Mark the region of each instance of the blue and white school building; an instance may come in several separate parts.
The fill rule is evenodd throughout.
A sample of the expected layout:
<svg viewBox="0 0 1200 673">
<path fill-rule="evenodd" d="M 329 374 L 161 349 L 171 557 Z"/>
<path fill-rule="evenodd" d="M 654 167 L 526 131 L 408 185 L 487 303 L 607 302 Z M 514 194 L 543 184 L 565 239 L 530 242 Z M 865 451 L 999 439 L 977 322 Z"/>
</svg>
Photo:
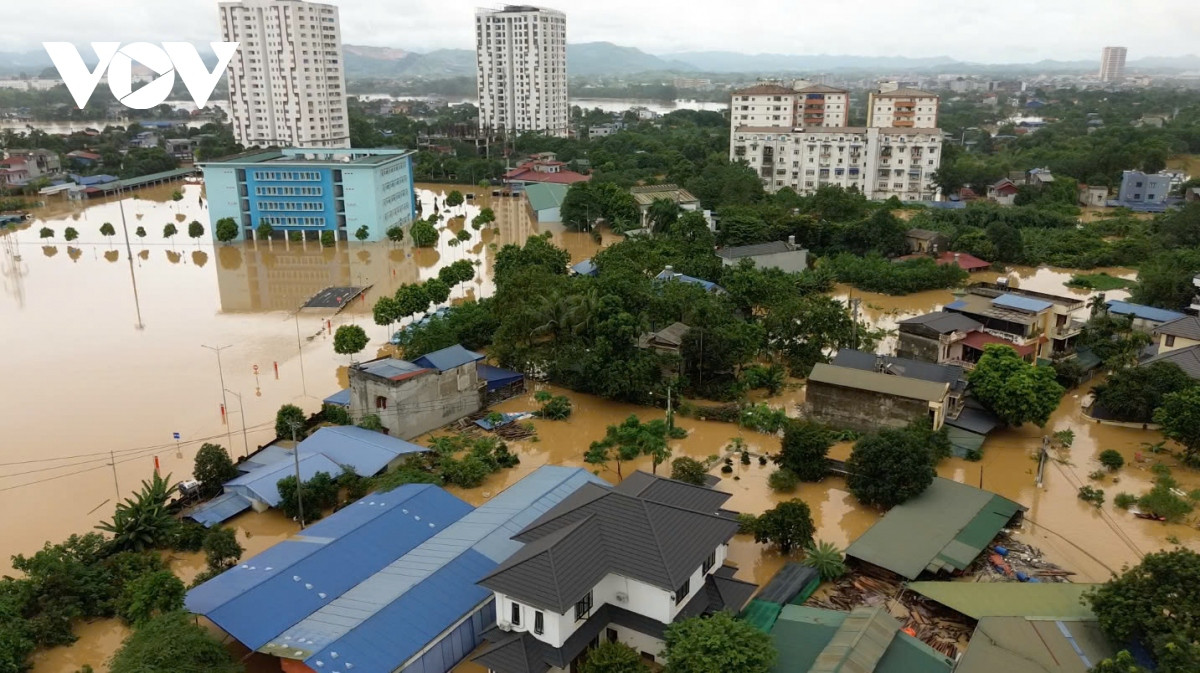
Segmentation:
<svg viewBox="0 0 1200 673">
<path fill-rule="evenodd" d="M 210 229 L 215 235 L 216 223 L 223 218 L 232 218 L 239 226 L 237 240 L 252 240 L 259 224 L 269 223 L 274 231 L 272 237 L 283 238 L 290 232 L 301 232 L 308 240 L 317 240 L 325 230 L 334 232 L 338 240 L 351 240 L 362 225 L 367 227 L 369 241 L 383 240 L 389 227 L 409 225 L 414 219 L 416 208 L 411 150 L 382 149 L 287 148 L 246 154 L 202 165 L 210 215 Z"/>
</svg>

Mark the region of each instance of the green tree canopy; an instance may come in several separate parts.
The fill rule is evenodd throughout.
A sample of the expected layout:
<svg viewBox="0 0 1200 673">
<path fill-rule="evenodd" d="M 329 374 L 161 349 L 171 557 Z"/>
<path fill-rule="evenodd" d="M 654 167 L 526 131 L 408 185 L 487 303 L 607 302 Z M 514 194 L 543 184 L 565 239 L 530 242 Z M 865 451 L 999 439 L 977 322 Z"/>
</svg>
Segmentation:
<svg viewBox="0 0 1200 673">
<path fill-rule="evenodd" d="M 220 493 L 225 483 L 238 475 L 237 469 L 225 448 L 216 444 L 204 443 L 195 456 L 193 475 L 196 480 L 200 482 L 201 494 L 205 497 L 212 497 Z"/>
<path fill-rule="evenodd" d="M 423 284 L 407 284 L 399 287 L 394 296 L 397 311 L 396 315 L 397 319 L 408 317 L 427 311 L 430 305 L 430 298 Z"/>
<path fill-rule="evenodd" d="M 361 326 L 354 324 L 340 325 L 334 335 L 334 349 L 336 353 L 347 355 L 353 355 L 362 351 L 367 345 L 369 341 L 365 331 Z"/>
<path fill-rule="evenodd" d="M 1110 375 L 1108 379 L 1094 388 L 1096 408 L 1108 418 L 1126 422 L 1152 422 L 1155 410 L 1162 406 L 1165 395 L 1190 389 L 1196 384 L 1180 367 L 1170 362 L 1156 362 L 1145 366 L 1132 367 L 1120 370 Z"/>
<path fill-rule="evenodd" d="M 270 238 L 274 231 L 273 226 L 269 223 L 261 220 L 255 231 L 257 239 L 266 239 Z"/>
<path fill-rule="evenodd" d="M 369 229 L 366 225 L 362 225 L 357 229 L 355 233 L 355 237 L 357 240 L 365 242 L 370 236 Z"/>
<path fill-rule="evenodd" d="M 164 226 L 163 233 L 163 237 L 169 239 L 173 237 L 178 234 L 178 229 L 175 224 L 169 223 Z"/>
<path fill-rule="evenodd" d="M 771 458 L 776 464 L 789 471 L 804 481 L 821 481 L 827 474 L 828 467 L 826 457 L 833 442 L 831 435 L 824 427 L 814 423 L 799 421 L 789 423 L 785 426 L 780 453 Z"/>
<path fill-rule="evenodd" d="M 114 236 L 116 232 L 114 227 L 111 223 L 105 222 L 100 226 L 99 233 L 104 236 L 109 237 Z"/>
<path fill-rule="evenodd" d="M 933 452 L 927 441 L 929 435 L 913 431 L 909 428 L 901 429 L 888 428 L 865 436 L 856 443 L 846 464 L 848 489 L 863 504 L 888 509 L 922 493 L 932 482 L 935 476 Z"/>
<path fill-rule="evenodd" d="M 1200 650 L 1195 646 L 1200 640 L 1200 554 L 1184 548 L 1147 554 L 1137 566 L 1129 569 L 1086 596 L 1106 636 L 1114 643 L 1137 642 L 1146 647 L 1155 658 L 1162 673 L 1191 673 L 1200 662 Z"/>
<path fill-rule="evenodd" d="M 226 217 L 218 220 L 215 226 L 215 234 L 219 242 L 229 242 L 237 238 L 239 232 L 239 228 L 233 218 Z"/>
<path fill-rule="evenodd" d="M 593 441 L 584 457 L 586 463 L 603 466 L 612 461 L 616 461 L 618 478 L 622 478 L 622 463 L 644 455 L 652 458 L 654 470 L 671 455 L 667 444 L 668 426 L 664 420 L 658 419 L 643 423 L 636 415 L 631 415 L 619 425 L 608 425 L 604 439 Z"/>
<path fill-rule="evenodd" d="M 295 405 L 289 404 L 283 404 L 277 412 L 275 424 L 276 437 L 287 438 L 293 437 L 293 424 L 296 425 L 297 438 L 302 438 L 304 427 L 307 417 L 303 409 Z"/>
<path fill-rule="evenodd" d="M 235 565 L 240 559 L 244 549 L 237 539 L 237 531 L 233 528 L 222 526 L 216 526 L 208 530 L 201 546 L 205 554 L 207 567 L 212 571 L 222 571 Z"/>
<path fill-rule="evenodd" d="M 619 642 L 612 642 L 605 640 L 598 646 L 589 650 L 584 661 L 579 667 L 579 673 L 650 673 L 650 669 L 643 661 L 640 654 L 629 646 Z"/>
<path fill-rule="evenodd" d="M 188 236 L 194 239 L 200 239 L 204 234 L 205 230 L 203 225 L 199 221 L 193 220 L 188 227 Z"/>
<path fill-rule="evenodd" d="M 456 207 L 462 205 L 464 201 L 464 194 L 458 190 L 451 190 L 444 201 L 448 207 Z"/>
<path fill-rule="evenodd" d="M 1154 413 L 1155 422 L 1161 424 L 1164 435 L 1179 442 L 1184 448 L 1184 462 L 1193 465 L 1200 463 L 1200 386 L 1192 386 L 1186 389 L 1165 394 L 1162 398 L 1162 404 Z"/>
<path fill-rule="evenodd" d="M 794 498 L 779 504 L 759 516 L 754 527 L 755 542 L 775 544 L 784 555 L 790 553 L 793 549 L 811 544 L 816 531 L 808 505 L 802 501 Z"/>
<path fill-rule="evenodd" d="M 1026 422 L 1031 422 L 1043 427 L 1058 405 L 1065 390 L 1056 380 L 1054 370 L 1049 367 L 1036 367 L 1022 360 L 1015 350 L 1005 345 L 991 344 L 984 347 L 984 353 L 969 376 L 973 394 L 1005 423 L 1017 427 Z"/>
<path fill-rule="evenodd" d="M 64 237 L 66 241 L 70 242 L 76 240 L 78 237 L 78 232 L 75 228 L 71 227 L 67 227 L 64 232 Z"/>
<path fill-rule="evenodd" d="M 720 612 L 708 617 L 696 617 L 678 620 L 666 629 L 664 656 L 667 660 L 666 673 L 768 673 L 778 657 L 769 636 L 743 621 L 736 619 L 727 612 Z"/>
<path fill-rule="evenodd" d="M 183 609 L 184 599 L 186 589 L 182 581 L 169 570 L 161 570 L 139 576 L 124 587 L 119 603 L 118 612 L 125 622 L 136 626 L 146 623 L 155 616 Z"/>
<path fill-rule="evenodd" d="M 431 304 L 435 306 L 443 303 L 447 301 L 450 295 L 450 286 L 445 282 L 439 278 L 431 278 L 424 282 L 425 293 L 429 299 Z"/>
<path fill-rule="evenodd" d="M 706 479 L 707 473 L 702 463 L 692 458 L 684 456 L 673 460 L 671 466 L 671 478 L 680 481 L 696 485 L 704 485 Z"/>
<path fill-rule="evenodd" d="M 404 238 L 404 231 L 402 227 L 397 225 L 388 228 L 385 233 L 388 239 L 393 243 L 401 243 Z"/>
<path fill-rule="evenodd" d="M 435 247 L 439 237 L 439 232 L 432 222 L 425 220 L 418 220 L 410 227 L 410 235 L 416 247 Z"/>
<path fill-rule="evenodd" d="M 151 619 L 133 632 L 124 642 L 110 660 L 109 669 L 111 673 L 243 673 L 244 667 L 235 661 L 225 647 L 204 628 L 193 622 L 190 616 L 182 612 L 171 612 Z"/>
</svg>

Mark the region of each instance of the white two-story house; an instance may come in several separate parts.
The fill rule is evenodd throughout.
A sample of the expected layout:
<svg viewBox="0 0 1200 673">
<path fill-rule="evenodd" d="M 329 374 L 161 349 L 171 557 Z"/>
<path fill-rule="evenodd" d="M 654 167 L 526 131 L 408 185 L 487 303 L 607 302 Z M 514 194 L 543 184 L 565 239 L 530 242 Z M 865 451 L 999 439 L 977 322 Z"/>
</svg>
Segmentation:
<svg viewBox="0 0 1200 673">
<path fill-rule="evenodd" d="M 674 620 L 726 610 L 740 612 L 757 587 L 734 578 L 734 568 L 725 564 L 729 541 L 738 530 L 735 513 L 720 509 L 729 494 L 636 471 L 615 488 L 588 483 L 513 537 L 526 546 L 478 583 L 494 592 L 498 627 L 483 636 L 491 644 L 474 659 L 494 673 L 538 673 L 574 671 L 590 649 L 604 640 L 619 641 L 635 649 L 649 662 L 663 663 L 663 632 Z"/>
</svg>

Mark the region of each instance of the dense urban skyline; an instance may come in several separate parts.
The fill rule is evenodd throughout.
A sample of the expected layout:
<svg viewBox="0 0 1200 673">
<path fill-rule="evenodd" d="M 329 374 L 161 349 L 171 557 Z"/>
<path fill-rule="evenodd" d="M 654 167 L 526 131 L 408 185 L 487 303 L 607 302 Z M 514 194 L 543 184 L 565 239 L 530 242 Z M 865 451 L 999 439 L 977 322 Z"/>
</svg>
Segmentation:
<svg viewBox="0 0 1200 673">
<path fill-rule="evenodd" d="M 656 54 L 716 50 L 758 53 L 931 57 L 939 55 L 970 62 L 1017 63 L 1044 60 L 1095 60 L 1101 47 L 1113 44 L 1128 46 L 1131 60 L 1147 56 L 1179 56 L 1195 52 L 1194 27 L 1200 20 L 1200 5 L 1186 0 L 1163 0 L 1155 9 L 1156 15 L 1170 20 L 1146 21 L 1144 7 L 1108 0 L 1061 9 L 1028 0 L 1016 0 L 1001 16 L 948 0 L 933 0 L 918 11 L 893 3 L 865 0 L 855 6 L 853 31 L 828 29 L 851 18 L 840 4 L 806 8 L 804 21 L 763 23 L 758 21 L 731 22 L 729 5 L 666 0 L 650 4 L 619 0 L 599 5 L 563 0 L 543 4 L 572 16 L 572 43 L 608 41 Z M 49 0 L 24 6 L 4 50 L 38 50 L 42 41 L 181 40 L 200 42 L 218 39 L 216 3 L 209 0 L 186 0 L 172 4 L 170 12 L 149 12 L 136 0 L 117 0 L 98 6 Z M 388 13 L 367 0 L 336 0 L 341 11 L 345 43 L 383 46 L 421 52 L 439 48 L 473 48 L 472 17 L 478 3 L 473 0 L 412 0 Z M 737 7 L 738 17 L 764 16 L 781 10 L 778 2 L 748 0 Z"/>
</svg>

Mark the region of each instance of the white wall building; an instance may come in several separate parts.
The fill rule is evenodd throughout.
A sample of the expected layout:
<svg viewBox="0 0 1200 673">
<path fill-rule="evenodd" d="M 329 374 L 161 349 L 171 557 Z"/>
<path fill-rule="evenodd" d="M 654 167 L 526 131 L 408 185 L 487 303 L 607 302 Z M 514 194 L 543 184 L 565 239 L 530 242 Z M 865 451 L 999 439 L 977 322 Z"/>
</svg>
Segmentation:
<svg viewBox="0 0 1200 673">
<path fill-rule="evenodd" d="M 849 92 L 844 89 L 798 81 L 799 89 L 776 84 L 761 84 L 736 91 L 732 94 L 731 119 L 734 127 L 747 126 L 794 128 L 825 127 L 844 127 L 848 124 L 849 102 Z"/>
<path fill-rule="evenodd" d="M 731 134 L 731 161 L 745 161 L 758 174 L 769 192 L 788 186 L 803 195 L 813 194 L 822 185 L 836 185 L 847 189 L 854 188 L 872 199 L 882 200 L 895 196 L 902 200 L 930 200 L 938 196 L 933 174 L 940 164 L 942 137 L 939 129 L 873 128 L 858 127 L 805 129 L 793 131 L 771 128 L 740 127 Z"/>
<path fill-rule="evenodd" d="M 757 587 L 733 578 L 734 567 L 724 565 L 730 540 L 737 530 L 737 522 L 720 509 L 729 494 L 637 472 L 615 487 L 587 484 L 512 538 L 526 543 L 523 549 L 478 583 L 494 592 L 499 632 L 485 638 L 492 642 L 474 660 L 495 673 L 539 673 L 571 670 L 589 648 L 604 640 L 621 642 L 637 650 L 645 660 L 663 664 L 663 632 L 674 620 L 726 610 L 739 613 Z"/>
<path fill-rule="evenodd" d="M 567 88 L 565 15 L 559 11 L 523 5 L 509 5 L 500 10 L 478 9 L 476 15 L 477 87 L 480 108 L 479 123 L 482 130 L 514 132 L 542 132 L 557 136 L 567 136 L 569 126 Z"/>
<path fill-rule="evenodd" d="M 1099 79 L 1103 82 L 1114 82 L 1122 80 L 1124 75 L 1127 52 L 1127 47 L 1105 47 L 1102 51 Z"/>
<path fill-rule="evenodd" d="M 937 128 L 939 96 L 934 93 L 905 87 L 888 91 L 877 91 L 869 93 L 868 102 L 867 127 L 883 128 L 913 128 L 932 129 Z"/>
<path fill-rule="evenodd" d="M 822 127 L 844 127 L 848 125 L 849 103 L 849 91 L 820 84 L 814 84 L 796 90 L 796 117 L 803 128 Z"/>
<path fill-rule="evenodd" d="M 219 3 L 222 39 L 241 43 L 228 68 L 231 117 L 236 141 L 247 147 L 260 146 L 350 148 L 343 59 L 338 11 L 337 6 L 296 0 L 243 0 Z"/>
</svg>

